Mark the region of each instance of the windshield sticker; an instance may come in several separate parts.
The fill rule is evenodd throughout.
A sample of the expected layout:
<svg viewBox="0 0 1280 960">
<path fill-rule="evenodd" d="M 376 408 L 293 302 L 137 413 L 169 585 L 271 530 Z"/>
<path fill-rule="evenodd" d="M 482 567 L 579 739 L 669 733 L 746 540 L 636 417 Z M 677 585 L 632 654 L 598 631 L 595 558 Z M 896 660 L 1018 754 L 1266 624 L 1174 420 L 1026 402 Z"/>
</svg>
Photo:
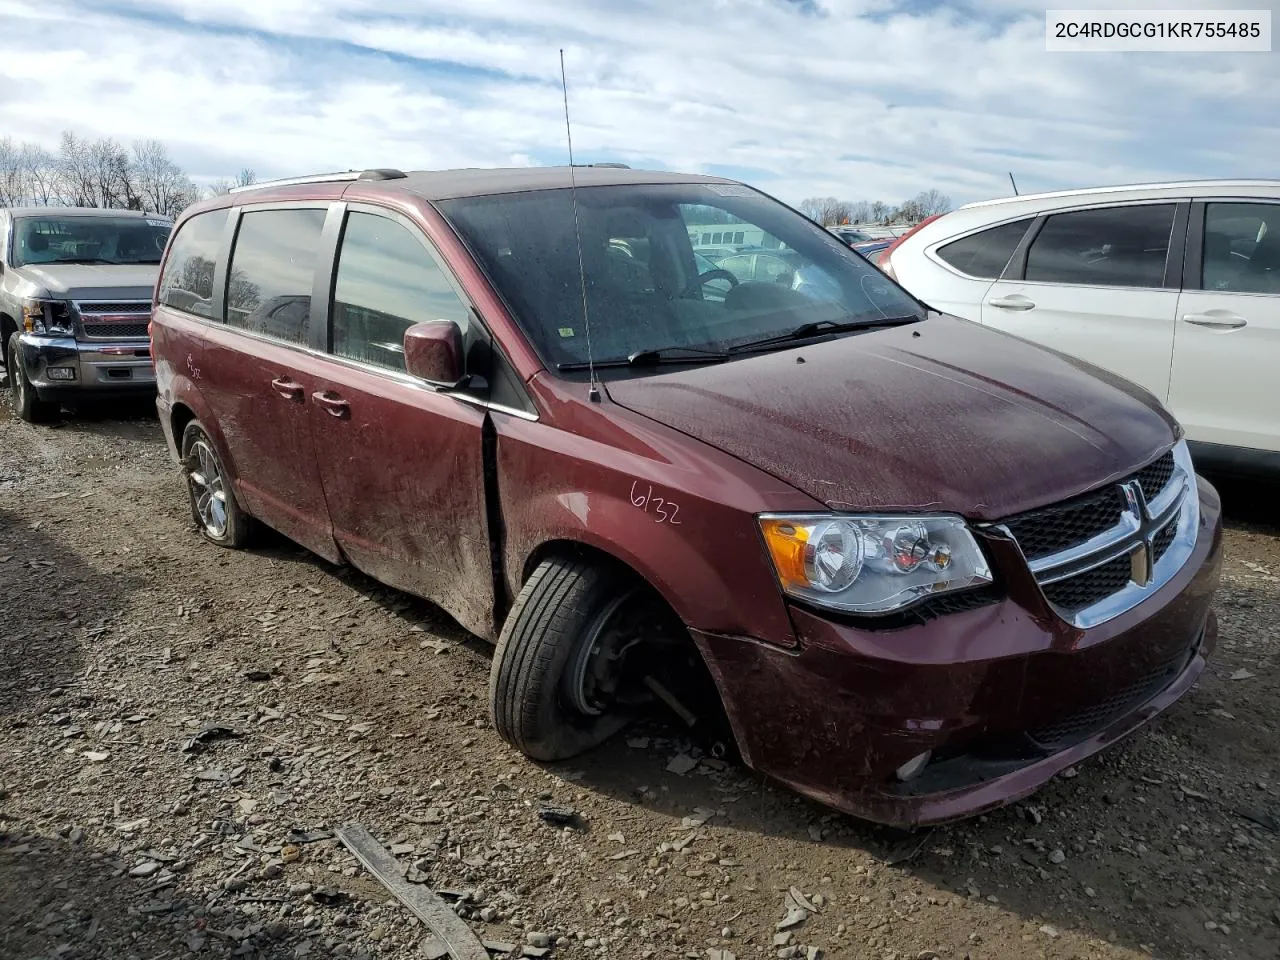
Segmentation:
<svg viewBox="0 0 1280 960">
<path fill-rule="evenodd" d="M 172 225 L 170 221 L 147 218 L 145 221 L 147 225 L 157 227 L 167 227 Z"/>
<path fill-rule="evenodd" d="M 562 327 L 558 329 L 559 337 L 566 339 L 575 337 L 575 332 L 573 327 Z"/>
<path fill-rule="evenodd" d="M 745 198 L 754 196 L 754 191 L 750 188 L 742 185 L 730 184 L 707 184 L 709 190 L 718 195 L 724 197 L 741 197 Z"/>
</svg>

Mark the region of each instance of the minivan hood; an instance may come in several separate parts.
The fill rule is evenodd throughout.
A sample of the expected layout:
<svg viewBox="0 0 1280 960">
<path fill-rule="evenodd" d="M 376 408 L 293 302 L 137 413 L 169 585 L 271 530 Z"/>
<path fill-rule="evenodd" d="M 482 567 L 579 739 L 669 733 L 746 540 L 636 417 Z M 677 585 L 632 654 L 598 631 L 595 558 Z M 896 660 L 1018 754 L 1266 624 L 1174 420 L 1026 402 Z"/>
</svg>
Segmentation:
<svg viewBox="0 0 1280 960">
<path fill-rule="evenodd" d="M 1089 364 L 954 317 L 934 314 L 925 322 L 863 333 L 724 363 L 607 383 L 609 397 L 623 406 L 715 446 L 780 478 L 835 510 L 955 512 L 976 520 L 994 520 L 1075 495 L 1136 470 L 1171 446 L 1181 431 L 1170 415 L 1146 391 Z"/>
<path fill-rule="evenodd" d="M 23 277 L 44 291 L 33 295 L 60 299 L 85 300 L 151 300 L 159 268 L 157 264 L 28 264 L 17 269 Z"/>
</svg>

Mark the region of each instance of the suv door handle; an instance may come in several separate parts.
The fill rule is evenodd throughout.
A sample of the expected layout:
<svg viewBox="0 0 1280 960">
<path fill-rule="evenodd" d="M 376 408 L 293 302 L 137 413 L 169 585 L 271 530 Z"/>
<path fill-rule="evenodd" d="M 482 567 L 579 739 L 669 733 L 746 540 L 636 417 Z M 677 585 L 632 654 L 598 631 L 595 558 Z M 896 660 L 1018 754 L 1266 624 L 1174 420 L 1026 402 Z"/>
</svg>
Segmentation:
<svg viewBox="0 0 1280 960">
<path fill-rule="evenodd" d="M 304 398 L 304 387 L 300 384 L 293 381 L 287 377 L 280 377 L 271 381 L 273 387 L 279 395 L 286 399 L 301 402 Z"/>
<path fill-rule="evenodd" d="M 1023 311 L 1032 309 L 1036 306 L 1033 300 L 1021 295 L 1016 294 L 1009 297 L 999 297 L 988 300 L 988 304 L 994 307 L 1017 311 Z"/>
<path fill-rule="evenodd" d="M 338 418 L 344 418 L 350 416 L 350 406 L 348 401 L 328 391 L 314 392 L 311 397 L 332 416 Z"/>
<path fill-rule="evenodd" d="M 1203 314 L 1192 314 L 1184 315 L 1183 321 L 1192 325 L 1223 329 L 1234 329 L 1243 327 L 1248 323 L 1245 318 L 1227 311 L 1211 311 Z"/>
</svg>

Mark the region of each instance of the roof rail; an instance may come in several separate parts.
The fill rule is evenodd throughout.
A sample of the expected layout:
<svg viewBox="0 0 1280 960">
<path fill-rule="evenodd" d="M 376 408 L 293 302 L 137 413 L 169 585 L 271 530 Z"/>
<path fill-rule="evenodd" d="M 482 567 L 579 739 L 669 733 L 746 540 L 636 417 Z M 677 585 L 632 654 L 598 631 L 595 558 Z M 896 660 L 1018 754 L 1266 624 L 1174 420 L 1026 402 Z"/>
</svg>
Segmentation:
<svg viewBox="0 0 1280 960">
<path fill-rule="evenodd" d="M 389 168 L 380 168 L 363 171 L 349 171 L 310 175 L 265 181 L 231 188 L 229 192 L 233 194 L 268 187 L 275 187 L 313 183 L 336 182 L 363 180 L 386 180 L 403 178 L 407 175 L 401 171 Z"/>
</svg>

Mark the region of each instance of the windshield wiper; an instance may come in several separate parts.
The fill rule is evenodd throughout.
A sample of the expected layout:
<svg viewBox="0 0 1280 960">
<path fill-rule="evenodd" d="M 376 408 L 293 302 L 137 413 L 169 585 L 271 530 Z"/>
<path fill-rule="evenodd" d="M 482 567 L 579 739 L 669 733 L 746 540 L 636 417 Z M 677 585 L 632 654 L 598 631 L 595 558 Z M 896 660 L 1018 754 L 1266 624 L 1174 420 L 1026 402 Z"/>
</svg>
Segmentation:
<svg viewBox="0 0 1280 960">
<path fill-rule="evenodd" d="M 643 366 L 667 363 L 705 363 L 721 361 L 730 358 L 727 352 L 676 345 L 666 347 L 638 350 L 625 357 L 607 358 L 593 361 L 596 368 L 613 368 L 629 366 Z M 591 365 L 586 360 L 557 364 L 558 371 L 567 372 L 588 369 Z"/>
<path fill-rule="evenodd" d="M 829 320 L 815 321 L 803 324 L 791 330 L 780 334 L 736 344 L 729 348 L 733 353 L 806 339 L 813 337 L 850 331 L 903 325 L 920 321 L 922 317 L 912 314 L 903 316 L 879 318 L 855 321 L 835 321 Z"/>
<path fill-rule="evenodd" d="M 121 262 L 103 258 L 85 258 L 60 258 L 51 262 L 55 264 L 91 264 L 96 265 L 100 264 L 111 265 L 117 265 Z"/>
</svg>

